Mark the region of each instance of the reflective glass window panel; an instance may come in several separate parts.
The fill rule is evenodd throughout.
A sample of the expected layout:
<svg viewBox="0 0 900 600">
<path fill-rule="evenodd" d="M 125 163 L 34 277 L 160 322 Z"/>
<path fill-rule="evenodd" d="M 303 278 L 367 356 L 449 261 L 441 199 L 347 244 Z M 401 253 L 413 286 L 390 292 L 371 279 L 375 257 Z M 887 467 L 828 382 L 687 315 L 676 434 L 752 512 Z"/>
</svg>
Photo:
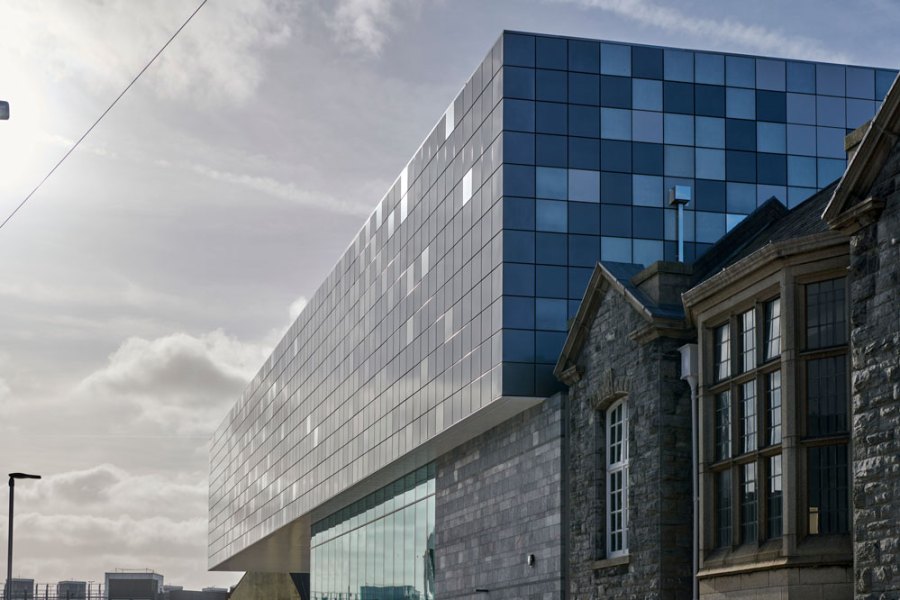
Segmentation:
<svg viewBox="0 0 900 600">
<path fill-rule="evenodd" d="M 567 70 L 567 40 L 563 38 L 536 37 L 536 65 L 538 68 Z"/>
<path fill-rule="evenodd" d="M 568 170 L 559 168 L 541 167 L 535 168 L 536 184 L 536 196 L 543 198 L 560 199 L 565 200 L 568 196 L 567 184 L 568 178 Z"/>
<path fill-rule="evenodd" d="M 725 103 L 725 88 L 721 86 L 701 85 L 695 85 L 695 111 L 697 115 L 717 117 L 722 117 L 726 116 Z"/>
<path fill-rule="evenodd" d="M 749 88 L 755 87 L 755 61 L 753 58 L 733 56 L 726 56 L 726 84 L 729 86 Z"/>
<path fill-rule="evenodd" d="M 608 139 L 631 140 L 631 111 L 627 110 L 610 108 L 602 108 L 600 111 L 600 136 Z"/>
<path fill-rule="evenodd" d="M 777 123 L 757 122 L 757 149 L 759 152 L 778 153 L 786 153 L 786 126 L 781 123 Z"/>
<path fill-rule="evenodd" d="M 564 167 L 568 166 L 568 142 L 565 136 L 537 134 L 534 139 L 535 164 L 543 166 L 547 166 Z M 507 162 L 506 157 L 504 154 L 504 162 Z"/>
<path fill-rule="evenodd" d="M 787 165 L 786 156 L 782 154 L 771 154 L 759 153 L 757 156 L 757 183 L 778 186 L 785 186 L 787 182 Z"/>
<path fill-rule="evenodd" d="M 600 91 L 599 76 L 591 74 L 570 72 L 568 75 L 569 93 L 569 101 L 577 104 L 598 105 L 600 98 Z"/>
<path fill-rule="evenodd" d="M 781 354 L 781 318 L 780 298 L 775 298 L 765 304 L 765 359 L 769 360 L 778 356 Z"/>
<path fill-rule="evenodd" d="M 694 145 L 694 117 L 690 115 L 676 114 L 665 114 L 664 123 L 664 140 L 666 144 L 689 145 Z"/>
<path fill-rule="evenodd" d="M 582 233 L 590 235 L 600 235 L 600 207 L 595 204 L 587 204 L 583 202 L 569 202 L 569 233 Z"/>
<path fill-rule="evenodd" d="M 570 168 L 583 169 L 592 169 L 596 170 L 600 168 L 600 142 L 596 139 L 577 138 L 573 137 L 568 139 L 568 163 Z"/>
<path fill-rule="evenodd" d="M 503 349 L 502 353 L 503 361 L 520 362 L 534 362 L 534 332 L 509 329 L 502 330 Z"/>
<path fill-rule="evenodd" d="M 627 238 L 601 237 L 601 256 L 603 260 L 617 262 L 632 262 L 632 255 L 631 240 Z"/>
<path fill-rule="evenodd" d="M 897 75 L 897 71 L 893 70 L 886 70 L 878 69 L 875 74 L 875 99 L 878 100 L 885 98 Z"/>
<path fill-rule="evenodd" d="M 721 180 L 725 180 L 725 151 L 714 149 L 696 148 L 695 159 L 695 172 L 697 178 Z"/>
<path fill-rule="evenodd" d="M 663 114 L 658 112 L 642 111 L 632 111 L 632 140 L 645 142 L 662 143 L 663 139 Z"/>
<path fill-rule="evenodd" d="M 535 125 L 534 130 L 539 133 L 563 134 L 567 133 L 567 105 L 559 103 L 537 102 L 535 105 Z"/>
<path fill-rule="evenodd" d="M 730 339 L 730 325 L 727 323 L 718 327 L 714 331 L 715 358 L 714 371 L 714 377 L 715 381 L 721 381 L 730 377 L 731 374 L 730 355 L 731 344 Z"/>
<path fill-rule="evenodd" d="M 726 90 L 726 116 L 733 119 L 755 119 L 756 113 L 756 105 L 755 92 L 752 90 L 728 87 Z"/>
<path fill-rule="evenodd" d="M 693 85 L 688 83 L 681 83 L 673 81 L 665 81 L 663 84 L 663 106 L 665 112 L 672 113 L 693 114 L 694 110 L 694 94 Z"/>
<path fill-rule="evenodd" d="M 569 126 L 568 130 L 570 135 L 589 137 L 600 137 L 600 113 L 597 107 L 574 105 L 569 105 Z"/>
<path fill-rule="evenodd" d="M 725 125 L 726 127 L 726 148 L 732 150 L 740 150 L 755 151 L 757 148 L 757 141 L 756 136 L 757 124 L 751 121 L 736 119 L 726 119 Z"/>
<path fill-rule="evenodd" d="M 755 368 L 756 364 L 756 327 L 755 310 L 750 310 L 741 314 L 740 318 L 741 326 L 741 357 L 742 371 L 746 372 Z"/>
<path fill-rule="evenodd" d="M 757 406 L 756 379 L 744 383 L 740 385 L 741 393 L 741 418 L 740 422 L 741 434 L 739 442 L 741 453 L 747 453 L 757 450 Z"/>
<path fill-rule="evenodd" d="M 559 332 L 537 331 L 535 334 L 535 352 L 537 362 L 545 364 L 555 364 L 561 353 L 566 337 L 565 333 Z"/>
<path fill-rule="evenodd" d="M 535 295 L 535 267 L 529 264 L 503 263 L 503 293 L 508 294 L 530 296 Z"/>
<path fill-rule="evenodd" d="M 534 230 L 535 226 L 535 207 L 534 200 L 529 198 L 525 198 L 505 197 L 503 201 L 503 209 L 504 229 L 511 229 Z"/>
<path fill-rule="evenodd" d="M 509 33 L 504 33 L 503 57 L 505 65 L 516 65 L 530 67 L 534 67 L 535 55 L 535 39 L 533 36 Z"/>
<path fill-rule="evenodd" d="M 600 43 L 600 70 L 602 74 L 610 75 L 631 76 L 631 47 L 625 45 Z"/>
<path fill-rule="evenodd" d="M 842 128 L 822 127 L 816 127 L 817 145 L 817 155 L 821 157 L 838 158 L 843 158 L 847 152 L 844 149 L 844 139 L 846 135 L 846 130 Z"/>
<path fill-rule="evenodd" d="M 796 187 L 790 187 L 788 190 L 788 207 L 793 208 L 800 204 L 818 191 L 816 188 Z"/>
<path fill-rule="evenodd" d="M 562 202 L 547 200 L 536 200 L 536 230 L 541 231 L 551 231 L 564 233 L 567 231 L 568 211 L 566 202 Z"/>
<path fill-rule="evenodd" d="M 535 73 L 533 69 L 508 66 L 504 68 L 503 76 L 504 90 L 504 97 L 533 100 L 535 97 Z"/>
<path fill-rule="evenodd" d="M 534 282 L 533 289 L 537 296 L 564 298 L 567 285 L 567 272 L 565 267 L 553 266 L 539 265 L 534 267 Z M 581 205 L 585 206 L 597 208 L 596 205 Z"/>
<path fill-rule="evenodd" d="M 694 210 L 716 212 L 726 212 L 726 185 L 724 181 L 697 179 L 695 183 L 694 196 Z"/>
<path fill-rule="evenodd" d="M 811 535 L 822 534 L 849 533 L 848 453 L 846 444 L 808 448 L 808 530 Z"/>
<path fill-rule="evenodd" d="M 817 179 L 818 187 L 823 188 L 843 176 L 847 161 L 839 159 L 819 158 L 817 161 Z"/>
<path fill-rule="evenodd" d="M 535 96 L 537 100 L 548 101 L 563 102 L 567 102 L 567 72 L 542 69 L 537 69 L 535 76 Z"/>
<path fill-rule="evenodd" d="M 819 96 L 816 98 L 817 106 L 817 124 L 821 126 L 837 127 L 844 128 L 846 123 L 845 106 L 845 98 L 824 96 Z"/>
<path fill-rule="evenodd" d="M 642 143 L 635 143 L 633 146 L 633 159 L 634 157 L 633 171 L 638 174 L 655 175 L 664 175 L 664 153 L 662 144 Z"/>
<path fill-rule="evenodd" d="M 787 83 L 786 87 L 788 92 L 800 92 L 810 94 L 816 93 L 815 74 L 815 65 L 810 63 L 805 63 L 790 61 L 787 64 L 786 73 Z"/>
<path fill-rule="evenodd" d="M 514 165 L 504 165 L 504 195 L 515 196 L 534 196 L 534 180 L 535 168 L 526 166 Z"/>
<path fill-rule="evenodd" d="M 505 163 L 534 164 L 535 156 L 535 142 L 534 135 L 529 133 L 505 132 L 503 135 L 503 151 Z"/>
<path fill-rule="evenodd" d="M 534 300 L 535 312 L 535 323 L 534 328 L 541 330 L 560 331 L 566 331 L 567 312 L 566 309 L 566 300 L 560 299 L 537 298 Z"/>
<path fill-rule="evenodd" d="M 847 99 L 846 104 L 847 129 L 855 129 L 863 125 L 869 121 L 874 117 L 876 110 L 876 102 L 868 100 Z"/>
<path fill-rule="evenodd" d="M 698 116 L 695 119 L 695 138 L 697 146 L 716 148 L 725 148 L 725 119 Z"/>
<path fill-rule="evenodd" d="M 731 498 L 732 494 L 731 487 L 731 470 L 724 470 L 715 474 L 715 490 L 716 506 L 715 521 L 716 543 L 716 547 L 727 547 L 732 545 L 732 527 Z"/>
<path fill-rule="evenodd" d="M 846 96 L 852 98 L 868 99 L 872 100 L 875 99 L 875 73 L 874 69 L 859 67 L 846 67 Z"/>
<path fill-rule="evenodd" d="M 600 77 L 600 106 L 620 108 L 632 108 L 632 83 L 629 78 L 604 75 Z"/>
<path fill-rule="evenodd" d="M 727 200 L 726 204 L 727 212 L 732 213 L 748 214 L 757 208 L 756 193 L 756 186 L 751 184 L 727 182 Z"/>
<path fill-rule="evenodd" d="M 690 147 L 665 145 L 665 175 L 676 177 L 694 177 L 694 149 Z"/>
<path fill-rule="evenodd" d="M 782 536 L 783 494 L 782 456 L 780 454 L 768 458 L 767 512 L 767 538 L 776 538 Z"/>
<path fill-rule="evenodd" d="M 758 58 L 756 61 L 756 87 L 763 90 L 784 91 L 786 84 L 786 73 L 785 62 L 780 60 Z"/>
<path fill-rule="evenodd" d="M 787 122 L 800 124 L 813 125 L 816 123 L 816 97 L 812 95 L 788 93 L 786 96 L 786 114 Z"/>
<path fill-rule="evenodd" d="M 599 240 L 596 236 L 578 235 L 570 235 L 568 238 L 568 264 L 574 266 L 579 266 L 588 267 L 595 266 L 599 258 Z"/>
<path fill-rule="evenodd" d="M 605 236 L 624 237 L 630 237 L 632 234 L 632 221 L 631 206 L 611 205 L 603 204 L 601 208 L 600 222 L 601 226 L 601 235 Z"/>
<path fill-rule="evenodd" d="M 806 285 L 806 349 L 815 349 L 845 344 L 847 340 L 847 331 L 845 289 L 845 278 L 838 278 Z"/>
<path fill-rule="evenodd" d="M 695 54 L 695 82 L 704 84 L 723 85 L 725 82 L 725 75 L 724 56 L 717 54 L 708 54 L 699 52 Z"/>
<path fill-rule="evenodd" d="M 785 204 L 787 191 L 785 186 L 779 185 L 759 184 L 757 187 L 757 206 L 760 206 L 773 197 L 783 204 Z M 777 155 L 766 155 L 769 156 L 779 156 Z"/>
<path fill-rule="evenodd" d="M 786 122 L 786 94 L 782 92 L 765 91 L 761 90 L 756 92 L 756 118 L 762 121 L 777 122 L 783 123 Z"/>
<path fill-rule="evenodd" d="M 789 124 L 786 128 L 787 138 L 787 151 L 789 154 L 810 156 L 816 156 L 816 132 L 815 127 L 803 125 L 793 125 Z"/>
<path fill-rule="evenodd" d="M 845 82 L 845 66 L 829 64 L 816 64 L 816 93 L 834 96 L 844 96 L 846 91 Z"/>
<path fill-rule="evenodd" d="M 663 259 L 663 252 L 664 250 L 662 241 L 641 239 L 633 239 L 633 261 L 637 264 L 642 265 L 646 267 L 658 261 Z"/>
<path fill-rule="evenodd" d="M 518 231 L 503 231 L 503 238 L 504 260 L 514 262 L 533 263 L 535 260 L 535 234 L 532 232 Z"/>
<path fill-rule="evenodd" d="M 628 425 L 627 406 L 623 400 L 611 406 L 606 413 L 607 497 L 607 543 L 609 556 L 623 555 L 627 552 L 628 468 L 629 457 L 628 446 Z"/>
<path fill-rule="evenodd" d="M 641 79 L 632 79 L 632 108 L 637 109 L 659 111 L 663 110 L 662 82 L 658 81 Z"/>
<path fill-rule="evenodd" d="M 567 246 L 566 242 L 567 236 L 563 234 L 541 232 L 535 234 L 535 256 L 534 261 L 539 264 L 560 265 L 567 265 Z"/>
<path fill-rule="evenodd" d="M 699 211 L 695 211 L 696 242 L 713 244 L 726 233 L 726 221 L 725 214 Z"/>
<path fill-rule="evenodd" d="M 633 183 L 633 204 L 636 206 L 659 207 L 660 208 L 664 206 L 663 178 L 658 176 L 633 175 L 632 179 Z"/>
<path fill-rule="evenodd" d="M 589 170 L 569 169 L 568 173 L 569 181 L 569 200 L 581 202 L 599 202 L 600 198 L 600 172 Z"/>
<path fill-rule="evenodd" d="M 637 78 L 656 79 L 662 79 L 663 75 L 663 49 L 635 46 L 632 49 L 632 76 Z"/>
<path fill-rule="evenodd" d="M 568 271 L 569 275 L 569 288 L 568 295 L 570 299 L 578 300 L 582 299 L 586 290 L 589 281 L 593 272 L 593 268 L 583 268 L 569 267 Z M 572 304 L 570 301 L 569 314 L 570 320 L 574 314 L 572 310 Z M 575 313 L 577 309 L 581 302 L 574 302 L 576 308 Z"/>
<path fill-rule="evenodd" d="M 752 183 L 756 183 L 756 154 L 753 152 L 735 151 L 729 150 L 726 153 L 726 176 L 728 180 L 737 182 Z"/>
<path fill-rule="evenodd" d="M 847 359 L 845 355 L 809 360 L 807 364 L 807 433 L 811 436 L 822 436 L 848 432 L 848 414 L 846 365 Z"/>
<path fill-rule="evenodd" d="M 535 106 L 533 102 L 521 100 L 509 99 L 505 99 L 503 105 L 504 130 L 509 130 L 531 132 L 535 131 Z"/>
<path fill-rule="evenodd" d="M 635 207 L 633 210 L 633 218 L 632 235 L 637 238 L 646 238 L 656 240 L 664 238 L 664 217 L 663 209 L 659 208 Z"/>
<path fill-rule="evenodd" d="M 741 465 L 741 539 L 742 543 L 756 543 L 758 535 L 757 523 L 758 503 L 758 491 L 757 466 L 755 462 L 745 464 Z"/>
<path fill-rule="evenodd" d="M 781 443 L 782 439 L 782 431 L 781 408 L 782 404 L 781 387 L 781 371 L 775 371 L 766 375 L 767 398 L 766 431 L 766 445 L 776 445 Z"/>
<path fill-rule="evenodd" d="M 674 81 L 689 82 L 693 82 L 694 78 L 694 55 L 691 51 L 671 49 L 664 49 L 664 69 L 665 79 Z"/>
<path fill-rule="evenodd" d="M 601 152 L 600 166 L 602 170 L 607 171 L 628 172 L 632 172 L 632 143 L 625 141 L 609 140 L 603 139 L 600 144 Z M 635 149 L 639 146 L 657 146 L 661 149 L 662 145 L 648 144 L 635 144 Z M 635 172 L 638 172 L 637 167 L 637 162 L 638 154 L 635 150 Z"/>
<path fill-rule="evenodd" d="M 599 73 L 600 61 L 600 44 L 596 42 L 581 40 L 568 40 L 569 50 L 569 70 L 592 73 Z"/>
</svg>

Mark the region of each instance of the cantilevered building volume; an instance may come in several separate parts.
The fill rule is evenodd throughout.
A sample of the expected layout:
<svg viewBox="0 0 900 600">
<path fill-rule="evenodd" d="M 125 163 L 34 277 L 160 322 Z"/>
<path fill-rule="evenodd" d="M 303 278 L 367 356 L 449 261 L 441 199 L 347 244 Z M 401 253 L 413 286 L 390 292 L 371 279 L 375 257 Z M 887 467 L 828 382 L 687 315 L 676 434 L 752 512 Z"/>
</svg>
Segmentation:
<svg viewBox="0 0 900 600">
<path fill-rule="evenodd" d="M 211 451 L 209 562 L 211 569 L 310 573 L 313 598 L 468 598 L 476 589 L 491 590 L 491 597 L 561 596 L 567 556 L 562 522 L 565 477 L 579 476 L 565 461 L 564 387 L 552 373 L 597 260 L 642 265 L 678 258 L 676 211 L 667 201 L 668 189 L 687 185 L 693 193 L 684 218 L 684 259 L 691 263 L 772 195 L 791 208 L 842 175 L 845 167 L 844 135 L 873 117 L 896 73 L 888 70 L 505 32 L 437 123 L 215 434 Z"/>
</svg>

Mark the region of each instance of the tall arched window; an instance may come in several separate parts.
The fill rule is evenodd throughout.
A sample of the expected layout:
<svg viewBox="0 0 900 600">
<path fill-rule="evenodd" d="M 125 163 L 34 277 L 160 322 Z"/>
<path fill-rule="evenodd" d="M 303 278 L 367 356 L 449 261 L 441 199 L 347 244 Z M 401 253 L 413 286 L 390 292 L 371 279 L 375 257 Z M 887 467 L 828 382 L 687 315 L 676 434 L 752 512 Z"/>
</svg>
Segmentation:
<svg viewBox="0 0 900 600">
<path fill-rule="evenodd" d="M 606 507 L 607 555 L 610 558 L 628 555 L 628 476 L 629 464 L 628 441 L 628 418 L 627 405 L 624 399 L 614 403 L 606 412 Z"/>
</svg>

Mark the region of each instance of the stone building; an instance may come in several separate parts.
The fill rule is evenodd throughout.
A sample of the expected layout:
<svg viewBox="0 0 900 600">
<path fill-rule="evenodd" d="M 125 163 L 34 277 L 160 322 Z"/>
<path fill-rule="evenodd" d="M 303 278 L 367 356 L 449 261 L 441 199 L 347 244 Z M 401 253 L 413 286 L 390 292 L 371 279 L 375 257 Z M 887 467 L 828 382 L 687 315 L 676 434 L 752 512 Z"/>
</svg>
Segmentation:
<svg viewBox="0 0 900 600">
<path fill-rule="evenodd" d="M 742 221 L 692 266 L 660 262 L 648 268 L 605 262 L 597 265 L 554 372 L 568 385 L 566 457 L 568 588 L 571 598 L 690 598 L 693 591 L 702 598 L 900 598 L 900 424 L 900 244 L 900 88 L 895 84 L 874 120 L 846 138 L 850 163 L 842 179 L 790 210 L 773 199 Z M 692 477 L 692 390 L 695 404 L 696 474 Z M 692 478 L 696 479 L 695 542 L 691 532 Z"/>
</svg>

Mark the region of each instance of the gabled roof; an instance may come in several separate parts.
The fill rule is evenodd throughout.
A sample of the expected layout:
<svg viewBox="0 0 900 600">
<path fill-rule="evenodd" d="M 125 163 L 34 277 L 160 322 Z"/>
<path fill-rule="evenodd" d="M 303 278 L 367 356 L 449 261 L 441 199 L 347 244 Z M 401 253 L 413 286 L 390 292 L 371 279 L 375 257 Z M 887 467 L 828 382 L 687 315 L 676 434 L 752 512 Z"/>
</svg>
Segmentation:
<svg viewBox="0 0 900 600">
<path fill-rule="evenodd" d="M 690 267 L 671 263 L 657 263 L 646 268 L 641 265 L 602 261 L 596 265 L 576 315 L 571 323 L 566 340 L 554 371 L 555 377 L 567 383 L 574 382 L 568 372 L 573 368 L 591 328 L 594 317 L 606 294 L 610 290 L 622 295 L 628 304 L 650 324 L 655 324 L 663 328 L 680 329 L 684 321 L 684 312 L 681 304 L 658 304 L 634 283 L 649 273 L 654 273 L 662 264 L 671 269 L 681 270 L 685 273 L 690 273 Z"/>
<path fill-rule="evenodd" d="M 891 151 L 900 138 L 900 79 L 895 79 L 877 114 L 869 124 L 856 152 L 852 158 L 829 203 L 822 213 L 822 217 L 832 228 L 852 231 L 872 221 L 871 211 L 878 211 L 883 205 L 883 199 L 869 197 L 869 192 Z"/>
</svg>

